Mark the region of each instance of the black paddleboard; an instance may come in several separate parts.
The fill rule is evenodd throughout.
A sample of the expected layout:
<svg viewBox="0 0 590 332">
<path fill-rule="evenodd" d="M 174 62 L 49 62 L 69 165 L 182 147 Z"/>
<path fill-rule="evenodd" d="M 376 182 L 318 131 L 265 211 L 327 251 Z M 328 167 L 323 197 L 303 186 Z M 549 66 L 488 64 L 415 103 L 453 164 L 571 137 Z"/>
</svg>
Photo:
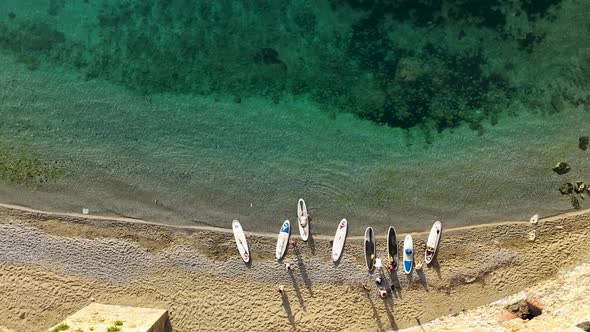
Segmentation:
<svg viewBox="0 0 590 332">
<path fill-rule="evenodd" d="M 388 232 L 388 240 L 387 247 L 389 258 L 389 262 L 387 262 L 395 268 L 393 269 L 397 269 L 399 260 L 398 248 L 398 244 L 397 239 L 395 228 L 392 226 L 390 226 Z"/>
<path fill-rule="evenodd" d="M 369 271 L 372 271 L 374 267 L 375 257 L 376 254 L 375 247 L 374 230 L 370 227 L 368 227 L 365 232 L 365 255 L 366 265 Z"/>
</svg>

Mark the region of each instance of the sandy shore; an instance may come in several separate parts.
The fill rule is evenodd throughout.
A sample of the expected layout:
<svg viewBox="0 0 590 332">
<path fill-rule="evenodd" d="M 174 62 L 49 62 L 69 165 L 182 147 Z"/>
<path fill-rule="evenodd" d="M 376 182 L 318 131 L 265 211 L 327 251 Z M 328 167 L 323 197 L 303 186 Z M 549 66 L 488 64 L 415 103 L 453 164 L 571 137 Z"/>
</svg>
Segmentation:
<svg viewBox="0 0 590 332">
<path fill-rule="evenodd" d="M 108 218 L 84 218 L 78 215 L 61 216 L 29 211 L 16 210 L 3 207 L 0 211 L 0 299 L 0 325 L 18 331 L 44 330 L 91 302 L 168 308 L 174 331 L 244 330 L 259 331 L 297 330 L 302 331 L 379 331 L 407 327 L 481 306 L 515 293 L 558 274 L 562 270 L 590 260 L 590 252 L 581 250 L 590 239 L 590 210 L 543 219 L 536 226 L 524 221 L 445 230 L 437 266 L 408 278 L 401 273 L 386 278 L 386 284 L 394 283 L 398 291 L 384 301 L 378 297 L 375 289 L 368 293 L 359 288 L 359 282 L 373 282 L 375 275 L 365 272 L 362 250 L 362 239 L 348 239 L 342 262 L 335 266 L 330 259 L 330 237 L 315 237 L 309 242 L 288 250 L 285 261 L 296 263 L 296 268 L 291 275 L 274 258 L 274 235 L 247 233 L 253 260 L 252 265 L 244 265 L 238 255 L 231 233 L 208 228 L 163 226 L 134 220 L 112 220 Z M 413 233 L 417 254 L 422 256 L 427 233 Z M 379 234 L 377 245 L 380 256 L 385 257 L 385 234 Z M 286 296 L 282 297 L 273 289 L 280 284 L 286 285 Z M 529 240 L 529 234 L 535 231 L 535 241 Z"/>
</svg>

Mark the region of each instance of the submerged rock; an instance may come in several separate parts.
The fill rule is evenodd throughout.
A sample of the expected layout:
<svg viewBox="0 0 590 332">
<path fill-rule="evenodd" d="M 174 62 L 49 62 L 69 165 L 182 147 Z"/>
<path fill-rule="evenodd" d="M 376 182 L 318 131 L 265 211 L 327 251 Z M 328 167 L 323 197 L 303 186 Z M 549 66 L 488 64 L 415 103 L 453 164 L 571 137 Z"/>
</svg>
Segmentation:
<svg viewBox="0 0 590 332">
<path fill-rule="evenodd" d="M 590 141 L 590 137 L 588 136 L 582 136 L 580 137 L 579 138 L 579 148 L 582 150 L 586 151 L 588 147 Z"/>
<path fill-rule="evenodd" d="M 429 70 L 426 64 L 418 58 L 412 57 L 405 57 L 400 59 L 397 67 L 396 80 L 404 82 L 413 82 L 417 80 L 422 76 L 426 74 Z"/>
<path fill-rule="evenodd" d="M 574 188 L 573 184 L 568 182 L 563 184 L 559 187 L 559 191 L 564 195 L 571 194 Z"/>
<path fill-rule="evenodd" d="M 579 201 L 575 196 L 571 196 L 570 201 L 571 199 L 571 203 L 575 210 L 576 209 L 580 209 L 581 207 Z"/>
<path fill-rule="evenodd" d="M 570 169 L 570 166 L 565 162 L 558 162 L 552 169 L 553 171 L 560 175 L 567 173 Z"/>
</svg>

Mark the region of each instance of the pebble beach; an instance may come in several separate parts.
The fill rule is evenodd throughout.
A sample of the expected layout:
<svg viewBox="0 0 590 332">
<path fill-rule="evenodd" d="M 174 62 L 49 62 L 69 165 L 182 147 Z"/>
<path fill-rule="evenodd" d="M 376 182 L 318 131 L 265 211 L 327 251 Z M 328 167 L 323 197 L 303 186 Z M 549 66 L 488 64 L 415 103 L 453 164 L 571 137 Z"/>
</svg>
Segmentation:
<svg viewBox="0 0 590 332">
<path fill-rule="evenodd" d="M 2 207 L 0 211 L 0 283 L 4 295 L 0 299 L 0 326 L 19 331 L 44 331 L 91 302 L 169 309 L 170 321 L 173 331 L 195 331 L 199 330 L 252 331 L 385 331 L 408 328 L 421 324 L 427 330 L 463 330 L 471 328 L 481 330 L 527 329 L 530 324 L 573 326 L 583 317 L 564 304 L 565 300 L 573 301 L 584 292 L 583 286 L 573 292 L 568 289 L 583 284 L 590 254 L 579 250 L 590 237 L 590 211 L 584 211 L 542 219 L 536 225 L 529 222 L 509 222 L 444 230 L 436 265 L 408 276 L 399 272 L 384 279 L 385 286 L 394 284 L 396 291 L 385 299 L 380 298 L 374 285 L 376 274 L 367 272 L 362 251 L 362 237 L 348 237 L 341 262 L 336 265 L 331 261 L 331 236 L 311 236 L 310 240 L 289 248 L 283 261 L 294 263 L 295 269 L 290 273 L 274 257 L 276 234 L 245 233 L 251 248 L 252 263 L 247 265 L 240 258 L 230 229 L 220 229 L 159 225 L 142 221 L 68 214 L 51 214 L 33 210 Z M 519 319 L 498 323 L 504 305 L 532 296 L 545 306 L 544 314 L 527 322 Z M 385 230 L 376 229 L 377 256 L 385 258 Z M 427 233 L 413 233 L 416 255 L 423 255 Z M 572 308 L 582 310 L 585 303 L 576 301 Z M 282 297 L 275 289 L 284 284 L 285 293 Z M 560 272 L 578 265 L 582 266 L 568 273 Z M 578 285 L 572 285 L 567 278 L 578 279 Z M 367 283 L 371 290 L 363 290 L 360 283 Z M 536 234 L 534 241 L 528 237 L 533 230 Z M 570 297 L 559 296 L 561 291 Z"/>
</svg>

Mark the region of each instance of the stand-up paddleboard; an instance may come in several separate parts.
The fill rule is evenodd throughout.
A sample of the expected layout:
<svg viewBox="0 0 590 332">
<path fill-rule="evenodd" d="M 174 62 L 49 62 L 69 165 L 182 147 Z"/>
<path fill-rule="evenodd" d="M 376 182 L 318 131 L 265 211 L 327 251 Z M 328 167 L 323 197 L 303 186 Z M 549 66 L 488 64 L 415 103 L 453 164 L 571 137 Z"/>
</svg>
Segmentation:
<svg viewBox="0 0 590 332">
<path fill-rule="evenodd" d="M 439 244 L 442 230 L 442 225 L 440 221 L 436 221 L 433 225 L 430 232 L 426 245 L 425 258 L 425 263 L 430 264 L 434 258 Z"/>
<path fill-rule="evenodd" d="M 236 220 L 235 219 L 232 223 L 232 228 L 236 244 L 238 248 L 240 254 L 244 262 L 247 263 L 250 261 L 250 256 L 249 252 L 248 247 L 244 233 L 240 223 Z"/>
<path fill-rule="evenodd" d="M 280 260 L 283 256 L 287 248 L 290 234 L 290 224 L 289 220 L 285 220 L 282 225 L 279 233 L 277 242 L 276 251 L 276 256 L 277 260 Z"/>
<path fill-rule="evenodd" d="M 309 232 L 309 223 L 308 214 L 307 210 L 306 205 L 303 199 L 299 199 L 297 209 L 298 221 L 298 225 L 301 238 L 304 242 L 308 240 Z"/>
<path fill-rule="evenodd" d="M 338 226 L 333 243 L 332 254 L 332 258 L 334 262 L 338 261 L 342 253 L 344 246 L 347 234 L 347 221 L 344 217 L 341 221 Z"/>
<path fill-rule="evenodd" d="M 405 238 L 404 242 L 403 251 L 403 257 L 404 271 L 406 274 L 410 274 L 412 270 L 414 257 L 413 256 L 413 242 L 412 237 L 409 233 Z"/>
<path fill-rule="evenodd" d="M 364 245 L 365 257 L 366 265 L 369 271 L 373 271 L 375 259 L 376 253 L 375 247 L 374 232 L 372 228 L 373 227 L 368 227 L 365 232 L 365 238 Z"/>
<path fill-rule="evenodd" d="M 388 232 L 388 237 L 387 248 L 389 259 L 389 264 L 393 266 L 394 269 L 397 269 L 399 262 L 398 245 L 396 232 L 394 227 L 390 225 Z"/>
</svg>

